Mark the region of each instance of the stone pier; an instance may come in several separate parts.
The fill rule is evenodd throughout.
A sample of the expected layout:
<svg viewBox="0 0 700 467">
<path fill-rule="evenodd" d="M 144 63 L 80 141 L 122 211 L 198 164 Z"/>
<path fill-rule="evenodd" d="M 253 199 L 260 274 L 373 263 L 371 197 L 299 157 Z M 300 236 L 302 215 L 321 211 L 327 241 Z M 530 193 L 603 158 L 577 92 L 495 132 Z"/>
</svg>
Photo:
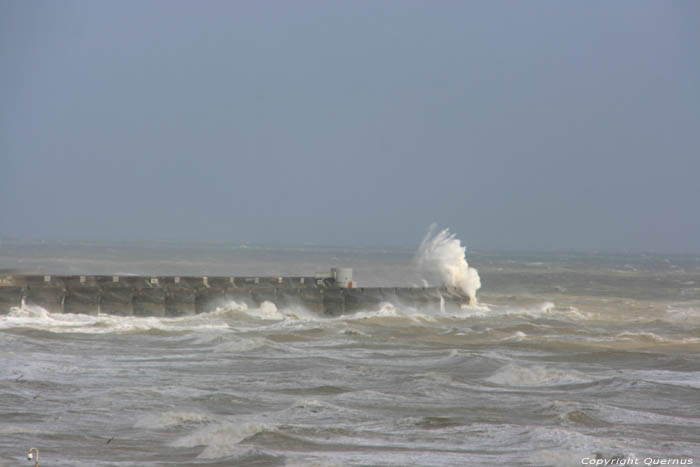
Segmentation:
<svg viewBox="0 0 700 467">
<path fill-rule="evenodd" d="M 267 301 L 279 307 L 300 306 L 317 313 L 334 316 L 357 311 L 377 309 L 383 302 L 402 303 L 420 306 L 439 306 L 441 301 L 448 305 L 458 306 L 469 303 L 469 298 L 460 289 L 443 287 L 384 287 L 352 288 L 351 270 L 339 269 L 343 275 L 342 282 L 336 282 L 335 274 L 327 277 L 303 277 L 143 276 L 34 275 L 6 274 L 0 275 L 0 314 L 5 314 L 13 307 L 36 305 L 53 312 L 95 315 L 99 313 L 127 316 L 163 316 L 176 317 L 208 312 L 233 301 L 254 308 Z"/>
</svg>

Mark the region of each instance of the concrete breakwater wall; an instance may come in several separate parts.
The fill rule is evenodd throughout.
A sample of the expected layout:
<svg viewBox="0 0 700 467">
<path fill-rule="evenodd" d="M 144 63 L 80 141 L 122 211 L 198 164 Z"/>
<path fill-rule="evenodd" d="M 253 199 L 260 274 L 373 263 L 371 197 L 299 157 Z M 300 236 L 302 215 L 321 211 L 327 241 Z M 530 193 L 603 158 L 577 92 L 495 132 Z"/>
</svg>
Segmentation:
<svg viewBox="0 0 700 467">
<path fill-rule="evenodd" d="M 436 287 L 414 288 L 406 287 L 352 288 L 352 281 L 336 282 L 336 277 L 295 277 L 122 276 L 28 275 L 6 274 L 0 276 L 0 314 L 6 314 L 13 306 L 37 305 L 51 312 L 94 314 L 102 313 L 127 316 L 181 316 L 212 311 L 218 307 L 234 301 L 254 308 L 267 300 L 278 307 L 301 306 L 318 313 L 332 316 L 362 310 L 375 309 L 381 302 L 404 303 L 421 306 L 439 306 L 441 302 L 457 305 L 469 303 L 469 298 L 459 289 L 448 287 Z"/>
</svg>

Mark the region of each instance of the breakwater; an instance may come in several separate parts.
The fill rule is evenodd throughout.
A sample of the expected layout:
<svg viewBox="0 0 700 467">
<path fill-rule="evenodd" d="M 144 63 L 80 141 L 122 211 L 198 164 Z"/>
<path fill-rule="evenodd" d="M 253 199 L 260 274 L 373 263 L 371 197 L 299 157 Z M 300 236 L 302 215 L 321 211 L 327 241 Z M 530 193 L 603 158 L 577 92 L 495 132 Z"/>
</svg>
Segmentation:
<svg viewBox="0 0 700 467">
<path fill-rule="evenodd" d="M 333 316 L 362 310 L 375 309 L 383 302 L 402 303 L 424 306 L 447 304 L 460 305 L 469 303 L 469 297 L 457 287 L 353 287 L 351 269 L 336 269 L 328 276 L 291 277 L 287 276 L 244 277 L 208 276 L 124 276 L 84 275 L 34 275 L 8 274 L 0 275 L 0 313 L 7 313 L 13 306 L 36 305 L 53 312 L 88 314 L 92 315 L 102 313 L 127 316 L 180 316 L 208 312 L 233 301 L 255 307 L 265 302 L 272 302 L 278 307 L 301 306 L 317 313 Z"/>
</svg>

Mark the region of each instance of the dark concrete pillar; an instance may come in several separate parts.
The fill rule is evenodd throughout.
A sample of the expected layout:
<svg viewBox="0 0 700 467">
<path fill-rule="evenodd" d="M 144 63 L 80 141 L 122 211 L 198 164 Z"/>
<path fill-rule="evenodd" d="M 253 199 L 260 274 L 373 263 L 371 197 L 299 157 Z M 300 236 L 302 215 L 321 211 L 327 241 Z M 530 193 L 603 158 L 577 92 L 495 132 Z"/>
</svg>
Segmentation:
<svg viewBox="0 0 700 467">
<path fill-rule="evenodd" d="M 213 311 L 218 307 L 225 306 L 230 299 L 230 298 L 227 294 L 227 289 L 200 288 L 195 291 L 195 313 L 205 313 Z"/>
<path fill-rule="evenodd" d="M 253 297 L 252 290 L 249 288 L 235 287 L 227 290 L 226 295 L 226 303 L 235 302 L 238 304 L 245 304 L 249 309 L 257 306 L 256 302 Z"/>
<path fill-rule="evenodd" d="M 301 299 L 301 292 L 300 287 L 292 288 L 288 286 L 277 289 L 276 294 L 276 301 L 275 303 L 278 308 L 283 308 L 293 306 L 303 306 L 303 303 Z"/>
<path fill-rule="evenodd" d="M 258 288 L 253 288 L 251 292 L 252 298 L 257 306 L 261 305 L 263 302 L 267 301 L 276 304 L 277 300 L 277 296 L 276 289 L 272 287 L 260 287 Z"/>
<path fill-rule="evenodd" d="M 163 288 L 155 287 L 143 288 L 135 290 L 132 303 L 133 303 L 133 312 L 135 316 L 151 316 L 160 317 L 165 316 L 165 291 Z"/>
<path fill-rule="evenodd" d="M 99 288 L 87 286 L 77 286 L 66 289 L 63 309 L 64 313 L 84 314 L 91 315 L 97 315 L 99 310 L 100 292 Z"/>
<path fill-rule="evenodd" d="M 165 314 L 168 316 L 183 316 L 195 314 L 196 310 L 195 304 L 196 294 L 194 289 L 188 288 L 176 288 L 172 289 L 168 289 L 165 294 Z"/>
<path fill-rule="evenodd" d="M 26 290 L 26 301 L 28 305 L 33 305 L 41 307 L 50 312 L 57 313 L 63 312 L 64 289 L 60 287 L 46 286 L 37 286 L 35 287 L 28 287 Z"/>
<path fill-rule="evenodd" d="M 323 290 L 315 287 L 300 288 L 299 298 L 302 305 L 308 310 L 322 315 L 325 311 Z"/>
<path fill-rule="evenodd" d="M 24 295 L 24 291 L 23 287 L 17 286 L 2 286 L 0 289 L 0 315 L 7 314 L 12 307 L 20 307 L 21 305 L 22 298 Z"/>
<path fill-rule="evenodd" d="M 345 304 L 344 291 L 340 289 L 325 289 L 323 292 L 323 300 L 324 314 L 333 316 L 337 316 L 345 313 Z"/>
<path fill-rule="evenodd" d="M 133 298 L 134 292 L 132 288 L 128 287 L 123 287 L 116 286 L 112 287 L 106 287 L 101 290 L 100 311 L 102 313 L 125 316 L 133 316 Z"/>
<path fill-rule="evenodd" d="M 353 289 L 349 288 L 344 290 L 345 304 L 345 312 L 366 311 L 370 311 L 379 309 L 379 306 L 385 299 L 381 289 Z"/>
</svg>

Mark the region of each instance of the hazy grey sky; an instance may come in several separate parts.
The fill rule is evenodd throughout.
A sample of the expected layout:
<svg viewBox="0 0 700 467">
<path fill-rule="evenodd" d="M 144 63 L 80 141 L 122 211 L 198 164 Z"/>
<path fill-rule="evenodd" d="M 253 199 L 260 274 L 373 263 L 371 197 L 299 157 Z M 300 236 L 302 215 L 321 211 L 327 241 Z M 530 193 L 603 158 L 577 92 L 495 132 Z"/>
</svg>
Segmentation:
<svg viewBox="0 0 700 467">
<path fill-rule="evenodd" d="M 476 2 L 420 1 L 248 1 L 0 1 L 0 236 L 111 240 L 166 240 L 384 245 L 417 245 L 431 221 L 450 228 L 472 248 L 630 248 L 700 251 L 700 1 L 492 1 Z"/>
</svg>

